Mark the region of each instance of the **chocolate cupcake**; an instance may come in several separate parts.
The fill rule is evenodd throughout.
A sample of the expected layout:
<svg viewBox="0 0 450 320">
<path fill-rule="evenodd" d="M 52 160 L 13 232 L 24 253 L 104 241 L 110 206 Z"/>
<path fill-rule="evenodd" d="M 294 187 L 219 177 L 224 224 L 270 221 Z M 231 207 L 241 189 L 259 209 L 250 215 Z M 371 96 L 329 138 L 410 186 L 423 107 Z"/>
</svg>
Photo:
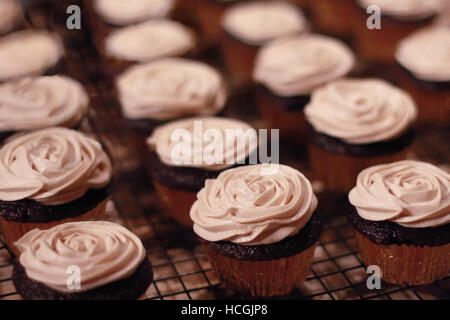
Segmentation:
<svg viewBox="0 0 450 320">
<path fill-rule="evenodd" d="M 316 244 L 320 235 L 320 223 L 315 212 L 318 204 L 310 183 L 301 173 L 283 164 L 245 166 L 224 171 L 214 180 L 207 180 L 205 186 L 198 194 L 198 199 L 193 205 L 190 213 L 194 224 L 194 230 L 203 241 L 204 247 L 213 269 L 224 286 L 229 290 L 245 295 L 264 297 L 283 295 L 300 286 L 309 274 Z"/>
<path fill-rule="evenodd" d="M 144 247 L 140 239 L 129 230 L 117 224 L 105 221 L 86 221 L 65 223 L 46 230 L 35 229 L 30 231 L 15 243 L 20 253 L 14 265 L 13 281 L 18 293 L 26 300 L 126 300 L 137 299 L 143 295 L 153 279 L 153 272 Z"/>
<path fill-rule="evenodd" d="M 0 81 L 4 81 L 25 76 L 36 75 L 41 75 L 56 67 L 60 60 L 63 54 L 63 49 L 60 40 L 53 34 L 46 31 L 38 30 L 23 30 L 14 32 L 0 38 Z"/>
<path fill-rule="evenodd" d="M 111 162 L 99 142 L 73 130 L 55 127 L 42 130 L 27 134 L 19 134 L 12 137 L 0 148 L 0 174 L 2 178 L 0 182 L 0 224 L 4 241 L 10 250 L 17 255 L 13 243 L 29 231 L 35 228 L 47 229 L 61 223 L 72 221 L 96 219 L 103 216 L 108 198 L 108 187 L 112 174 Z"/>
<path fill-rule="evenodd" d="M 419 115 L 419 121 L 425 123 L 433 123 L 446 125 L 450 125 L 450 29 L 443 27 L 433 27 L 419 30 L 401 41 L 396 51 L 395 56 L 397 63 L 397 78 L 399 85 L 413 97 L 418 105 Z"/>
<path fill-rule="evenodd" d="M 80 83 L 70 78 L 63 76 L 40 76 L 38 77 L 28 77 L 17 80 L 12 80 L 4 83 L 0 83 L 0 146 L 4 139 L 13 133 L 20 131 L 36 130 L 54 126 L 59 126 L 71 128 L 77 127 L 87 111 L 89 100 L 87 93 Z"/>
<path fill-rule="evenodd" d="M 0 17 L 1 15 L 0 24 L 0 35 L 7 33 L 15 29 L 23 23 L 23 11 L 22 6 L 19 0 L 2 0 L 0 3 Z"/>
<path fill-rule="evenodd" d="M 124 117 L 128 119 L 129 124 L 134 128 L 138 136 L 138 141 L 144 155 L 146 150 L 144 141 L 151 133 L 155 126 L 167 121 L 195 115 L 214 115 L 219 113 L 225 105 L 227 94 L 224 80 L 216 70 L 204 63 L 186 59 L 176 58 L 166 58 L 143 65 L 138 65 L 130 68 L 119 76 L 116 83 Z"/>
<path fill-rule="evenodd" d="M 353 53 L 342 42 L 325 36 L 312 34 L 290 37 L 276 40 L 263 47 L 258 54 L 253 77 L 255 82 L 259 84 L 255 94 L 255 102 L 268 128 L 280 128 L 280 136 L 287 137 L 291 136 L 301 141 L 303 140 L 306 132 L 306 125 L 303 113 L 304 106 L 309 102 L 311 93 L 315 88 L 328 82 L 344 76 L 353 68 L 355 60 Z"/>
<path fill-rule="evenodd" d="M 224 30 L 221 45 L 222 53 L 228 70 L 231 76 L 239 83 L 249 83 L 252 79 L 252 74 L 256 56 L 259 48 L 270 41 L 282 37 L 304 32 L 308 30 L 308 25 L 301 11 L 297 8 L 289 3 L 278 1 L 253 1 L 248 3 L 241 3 L 231 6 L 225 13 L 222 24 Z"/>
<path fill-rule="evenodd" d="M 354 30 L 355 46 L 356 50 L 362 57 L 371 62 L 391 65 L 395 64 L 394 53 L 397 45 L 400 40 L 418 29 L 432 24 L 434 19 L 443 8 L 444 1 L 440 0 L 430 0 L 426 1 L 418 0 L 400 0 L 396 1 L 384 0 L 358 0 L 358 4 L 360 8 Z M 381 11 L 381 22 L 380 29 L 368 29 L 367 24 L 370 14 L 366 13 L 366 9 L 371 6 L 377 6 Z"/>
<path fill-rule="evenodd" d="M 146 63 L 160 58 L 169 57 L 179 57 L 192 55 L 196 47 L 196 39 L 192 30 L 180 23 L 172 20 L 163 19 L 161 20 L 153 20 L 115 30 L 106 36 L 103 43 L 100 44 L 100 52 L 104 58 L 106 70 L 113 74 L 120 73 L 130 66 L 137 63 Z"/>
<path fill-rule="evenodd" d="M 414 161 L 401 161 L 368 168 L 359 174 L 356 185 L 349 194 L 349 201 L 355 208 L 348 213 L 349 220 L 355 230 L 361 258 L 365 265 L 376 265 L 380 267 L 382 280 L 392 283 L 405 285 L 420 285 L 429 283 L 449 276 L 450 270 L 450 175 L 437 167 L 424 162 Z"/>
<path fill-rule="evenodd" d="M 205 180 L 216 178 L 221 171 L 234 166 L 257 162 L 257 151 L 258 139 L 256 130 L 246 123 L 231 119 L 215 117 L 197 117 L 171 122 L 156 128 L 151 137 L 147 140 L 150 150 L 150 158 L 148 164 L 148 168 L 160 202 L 170 216 L 183 226 L 192 227 L 192 221 L 189 216 L 190 208 L 197 198 L 197 192 L 204 186 Z"/>
<path fill-rule="evenodd" d="M 413 139 L 412 128 L 417 112 L 414 102 L 408 94 L 384 81 L 376 79 L 340 79 L 314 91 L 310 102 L 305 108 L 306 118 L 310 125 L 310 141 L 308 145 L 310 161 L 316 178 L 324 182 L 327 189 L 348 192 L 353 186 L 359 171 L 373 165 L 405 159 L 407 154 L 407 150 Z"/>
</svg>

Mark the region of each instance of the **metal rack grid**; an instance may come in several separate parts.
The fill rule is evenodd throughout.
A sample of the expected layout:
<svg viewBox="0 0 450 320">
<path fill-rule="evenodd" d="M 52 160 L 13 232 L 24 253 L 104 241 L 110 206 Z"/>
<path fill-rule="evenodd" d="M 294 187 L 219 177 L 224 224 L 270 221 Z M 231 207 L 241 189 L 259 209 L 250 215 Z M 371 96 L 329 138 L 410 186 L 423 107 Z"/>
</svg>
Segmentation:
<svg viewBox="0 0 450 320">
<path fill-rule="evenodd" d="M 59 29 L 68 49 L 66 55 L 67 73 L 83 82 L 91 97 L 91 106 L 88 123 L 82 129 L 96 134 L 106 146 L 112 156 L 116 170 L 113 198 L 107 209 L 109 219 L 127 226 L 141 238 L 148 251 L 148 255 L 153 265 L 155 280 L 142 298 L 155 300 L 186 299 L 239 299 L 244 298 L 228 294 L 220 285 L 202 249 L 191 230 L 182 229 L 168 218 L 160 210 L 150 182 L 139 162 L 138 153 L 133 144 L 134 134 L 121 117 L 119 106 L 111 79 L 103 75 L 98 55 L 86 37 L 86 30 L 81 38 L 76 34 L 76 42 L 74 46 L 74 34 L 64 29 Z M 302 299 L 325 300 L 354 299 L 450 299 L 450 277 L 432 284 L 417 287 L 398 286 L 382 282 L 382 290 L 368 290 L 365 282 L 367 275 L 356 248 L 355 237 L 343 214 L 336 209 L 343 200 L 342 196 L 321 191 L 320 183 L 313 181 L 313 185 L 325 210 L 324 218 L 325 224 L 323 233 L 316 249 L 311 273 L 300 289 L 286 296 L 276 299 Z M 445 142 L 449 132 L 445 129 L 434 128 L 419 133 L 412 155 L 436 163 L 448 162 L 449 148 Z M 11 257 L 0 240 L 0 299 L 20 299 L 11 280 L 12 272 Z M 289 148 L 289 145 L 282 145 L 281 149 L 284 162 L 301 169 L 306 175 L 311 177 L 304 150 Z M 56 28 L 55 19 L 47 20 L 48 14 L 40 8 L 27 17 L 30 25 L 36 27 Z M 258 119 L 249 119 L 254 125 L 258 126 Z M 235 96 L 237 103 L 241 100 Z"/>
</svg>

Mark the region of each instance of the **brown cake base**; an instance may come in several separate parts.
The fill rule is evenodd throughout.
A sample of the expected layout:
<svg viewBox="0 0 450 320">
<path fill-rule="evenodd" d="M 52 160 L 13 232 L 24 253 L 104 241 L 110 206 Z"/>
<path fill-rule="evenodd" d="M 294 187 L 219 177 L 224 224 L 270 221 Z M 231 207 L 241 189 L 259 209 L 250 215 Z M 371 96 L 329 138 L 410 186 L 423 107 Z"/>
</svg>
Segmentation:
<svg viewBox="0 0 450 320">
<path fill-rule="evenodd" d="M 311 1 L 309 6 L 312 18 L 320 31 L 328 34 L 340 37 L 350 37 L 352 33 L 359 9 L 353 0 L 317 0 L 315 1 Z"/>
</svg>

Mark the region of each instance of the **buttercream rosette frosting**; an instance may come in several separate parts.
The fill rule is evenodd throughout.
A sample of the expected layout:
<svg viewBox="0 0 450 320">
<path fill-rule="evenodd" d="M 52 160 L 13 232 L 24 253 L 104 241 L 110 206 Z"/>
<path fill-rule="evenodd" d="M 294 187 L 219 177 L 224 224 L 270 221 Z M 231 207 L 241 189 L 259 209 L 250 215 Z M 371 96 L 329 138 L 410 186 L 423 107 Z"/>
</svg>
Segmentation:
<svg viewBox="0 0 450 320">
<path fill-rule="evenodd" d="M 355 61 L 354 53 L 342 42 L 329 37 L 315 34 L 309 34 L 307 35 L 299 35 L 275 40 L 269 43 L 261 49 L 257 57 L 253 77 L 255 81 L 262 84 L 278 95 L 283 96 L 309 95 L 315 88 L 328 82 L 339 78 L 345 75 L 353 68 Z"/>
<path fill-rule="evenodd" d="M 135 272 L 147 255 L 140 239 L 129 230 L 117 224 L 105 221 L 86 221 L 84 222 L 74 222 L 61 224 L 47 230 L 34 229 L 26 234 L 15 243 L 20 252 L 19 262 L 26 272 L 27 277 L 57 291 L 66 293 L 87 291 L 129 277 Z M 69 274 L 68 272 L 72 266 L 78 267 L 80 272 L 80 288 L 72 288 L 67 285 Z"/>
<path fill-rule="evenodd" d="M 381 10 L 381 14 L 384 15 L 393 17 L 399 20 L 414 21 L 429 18 L 439 13 L 443 9 L 445 2 L 444 0 L 394 0 L 396 1 L 388 0 L 358 0 L 358 4 L 365 9 L 372 5 L 378 6 Z"/>
<path fill-rule="evenodd" d="M 193 31 L 177 21 L 161 19 L 163 20 L 153 20 L 130 26 L 119 29 L 111 33 L 105 40 L 105 51 L 108 56 L 131 61 L 142 62 L 148 62 L 163 57 L 181 56 L 188 53 L 194 49 L 196 41 Z"/>
<path fill-rule="evenodd" d="M 417 78 L 424 81 L 441 82 L 450 82 L 450 28 L 435 26 L 421 29 L 412 34 L 401 41 L 398 46 L 395 55 L 396 61 L 402 66 L 412 73 Z"/>
<path fill-rule="evenodd" d="M 174 5 L 174 0 L 98 0 L 94 0 L 94 7 L 96 11 L 102 19 L 111 24 L 122 26 L 151 19 L 166 17 L 173 7 Z"/>
<path fill-rule="evenodd" d="M 0 38 L 0 81 L 26 76 L 43 74 L 49 69 L 58 63 L 63 53 L 62 45 L 58 38 L 53 34 L 46 31 L 38 30 L 24 30 L 14 32 Z"/>
<path fill-rule="evenodd" d="M 130 119 L 144 119 L 165 120 L 184 117 L 191 115 L 215 115 L 224 107 L 227 95 L 224 80 L 216 70 L 206 64 L 182 58 L 166 58 L 142 65 L 133 66 L 118 77 L 117 84 L 120 99 L 124 115 Z"/>
<path fill-rule="evenodd" d="M 17 25 L 17 24 L 23 20 L 23 12 L 21 4 L 19 0 L 0 0 L 0 16 L 1 14 L 0 23 L 0 34 L 6 33 L 14 29 Z"/>
<path fill-rule="evenodd" d="M 280 1 L 260 1 L 246 3 L 236 4 L 226 11 L 222 23 L 224 30 L 241 41 L 253 45 L 261 45 L 268 41 L 273 39 L 290 35 L 301 32 L 307 31 L 308 25 L 305 18 L 299 9 L 288 3 Z"/>
<path fill-rule="evenodd" d="M 70 78 L 62 76 L 42 76 L 40 77 L 29 77 L 11 81 L 0 84 L 0 131 L 6 132 L 11 131 L 34 130 L 54 126 L 72 127 L 78 124 L 86 112 L 89 101 L 88 95 L 80 83 Z"/>
<path fill-rule="evenodd" d="M 367 144 L 394 139 L 410 129 L 417 116 L 417 108 L 412 98 L 405 92 L 383 80 L 375 79 L 339 79 L 313 91 L 310 103 L 305 107 L 304 112 L 309 123 L 313 126 L 314 130 L 342 140 L 352 144 Z"/>
<path fill-rule="evenodd" d="M 229 169 L 223 172 L 215 179 L 206 180 L 205 186 L 198 194 L 198 199 L 191 208 L 190 215 L 194 223 L 194 231 L 203 239 L 214 242 L 219 241 L 227 241 L 242 245 L 262 245 L 276 243 L 296 234 L 308 223 L 319 202 L 313 192 L 310 182 L 299 171 L 284 165 L 278 165 L 278 169 L 268 174 L 264 174 L 264 165 L 252 165 Z"/>
<path fill-rule="evenodd" d="M 112 173 L 111 161 L 98 141 L 74 130 L 63 128 L 55 127 L 24 134 L 18 134 L 7 140 L 0 150 L 0 201 L 14 201 L 29 199 L 48 205 L 56 205 L 68 203 L 81 197 L 90 189 L 99 189 L 107 186 L 111 179 Z"/>
<path fill-rule="evenodd" d="M 257 149 L 257 135 L 256 130 L 246 123 L 241 121 L 231 119 L 215 117 L 195 117 L 171 122 L 167 124 L 157 127 L 147 141 L 151 149 L 155 151 L 162 162 L 170 166 L 180 166 L 200 168 L 206 170 L 218 171 L 233 166 L 238 163 L 244 163 L 247 157 Z"/>
<path fill-rule="evenodd" d="M 407 160 L 386 164 L 374 166 L 362 171 L 358 176 L 356 186 L 350 191 L 349 196 L 350 203 L 355 206 L 358 213 L 362 218 L 372 221 L 390 221 L 408 228 L 424 228 L 441 226 L 450 222 L 450 174 L 431 164 L 419 161 Z"/>
</svg>

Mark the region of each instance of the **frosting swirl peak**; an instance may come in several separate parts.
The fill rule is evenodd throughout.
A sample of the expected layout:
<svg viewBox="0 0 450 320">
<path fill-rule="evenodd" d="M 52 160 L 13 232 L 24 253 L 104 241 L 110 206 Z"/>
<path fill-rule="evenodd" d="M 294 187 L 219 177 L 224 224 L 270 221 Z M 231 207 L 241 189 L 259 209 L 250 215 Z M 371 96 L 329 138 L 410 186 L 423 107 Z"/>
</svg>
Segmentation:
<svg viewBox="0 0 450 320">
<path fill-rule="evenodd" d="M 47 230 L 34 229 L 26 234 L 15 243 L 21 253 L 19 260 L 29 278 L 42 283 L 47 286 L 60 292 L 81 292 L 90 290 L 130 276 L 135 272 L 146 256 L 145 250 L 140 239 L 129 230 L 117 224 L 105 221 L 87 221 L 85 222 L 74 222 L 61 224 Z M 73 289 L 67 286 L 68 275 L 67 271 L 70 266 L 76 266 L 80 268 L 80 289 Z"/>
<path fill-rule="evenodd" d="M 0 16 L 1 14 L 0 23 L 0 34 L 8 32 L 14 29 L 19 22 L 23 20 L 22 6 L 19 0 L 0 0 Z"/>
<path fill-rule="evenodd" d="M 311 217 L 317 206 L 317 199 L 314 194 L 310 183 L 298 170 L 280 164 L 276 173 L 263 174 L 263 165 L 252 165 L 229 169 L 219 174 L 217 179 L 207 180 L 205 186 L 198 194 L 198 199 L 191 208 L 190 216 L 194 222 L 194 231 L 202 238 L 209 241 L 228 241 L 243 245 L 259 245 L 275 243 L 294 235 L 305 226 Z"/>
<path fill-rule="evenodd" d="M 0 150 L 0 201 L 16 201 L 24 199 L 31 199 L 47 205 L 56 205 L 70 202 L 81 197 L 91 188 L 97 189 L 105 187 L 110 181 L 112 174 L 112 169 L 110 160 L 99 142 L 81 133 L 70 129 L 54 127 L 26 134 L 15 135 L 4 144 Z"/>
<path fill-rule="evenodd" d="M 305 107 L 304 112 L 308 121 L 317 131 L 353 144 L 363 144 L 389 140 L 401 135 L 410 128 L 417 115 L 415 103 L 409 95 L 385 81 L 376 79 L 339 79 L 315 90 L 312 95 L 310 103 Z"/>
<path fill-rule="evenodd" d="M 391 221 L 408 228 L 419 228 L 436 227 L 450 223 L 450 174 L 433 165 L 418 161 L 406 160 L 388 164 L 373 166 L 362 171 L 358 176 L 356 186 L 350 191 L 349 196 L 350 203 L 355 206 L 359 215 L 366 220 L 377 221 Z"/>
</svg>

